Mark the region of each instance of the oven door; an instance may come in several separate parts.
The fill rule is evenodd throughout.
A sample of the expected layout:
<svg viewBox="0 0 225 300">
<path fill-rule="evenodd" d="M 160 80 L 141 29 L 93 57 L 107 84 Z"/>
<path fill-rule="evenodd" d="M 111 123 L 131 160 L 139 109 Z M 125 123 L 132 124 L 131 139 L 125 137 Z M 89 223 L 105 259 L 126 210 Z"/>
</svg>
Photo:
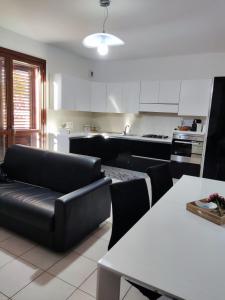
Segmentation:
<svg viewBox="0 0 225 300">
<path fill-rule="evenodd" d="M 174 161 L 183 162 L 187 162 L 197 164 L 201 164 L 202 155 L 203 149 L 203 143 L 202 141 L 184 140 L 177 139 L 173 139 L 172 146 L 172 151 L 171 160 Z"/>
</svg>

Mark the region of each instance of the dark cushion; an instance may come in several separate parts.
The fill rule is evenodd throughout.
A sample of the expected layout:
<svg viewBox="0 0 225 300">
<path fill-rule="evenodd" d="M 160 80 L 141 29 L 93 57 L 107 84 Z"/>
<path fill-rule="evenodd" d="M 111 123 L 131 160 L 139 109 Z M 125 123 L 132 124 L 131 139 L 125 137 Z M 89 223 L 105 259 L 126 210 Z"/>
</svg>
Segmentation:
<svg viewBox="0 0 225 300">
<path fill-rule="evenodd" d="M 1 182 L 6 183 L 11 182 L 13 181 L 9 179 L 6 173 L 1 165 L 0 166 L 0 184 Z"/>
<path fill-rule="evenodd" d="M 28 183 L 36 185 L 40 185 L 40 174 L 44 156 L 46 155 L 44 151 L 37 149 L 20 145 L 14 145 L 8 148 L 5 156 L 3 165 L 3 169 L 7 174 L 9 178 Z"/>
<path fill-rule="evenodd" d="M 42 166 L 42 169 L 40 185 L 51 189 L 57 191 L 64 193 L 68 193 L 78 189 L 95 181 L 102 177 L 101 168 L 101 160 L 98 158 L 80 155 L 74 154 L 66 154 L 50 152 L 46 152 L 45 160 Z"/>
<path fill-rule="evenodd" d="M 3 166 L 9 178 L 19 181 L 49 188 L 52 190 L 64 193 L 68 193 L 87 185 L 102 177 L 101 170 L 101 160 L 98 158 L 80 155 L 70 154 L 65 154 L 47 151 L 26 146 L 18 145 L 13 145 L 7 150 Z"/>
<path fill-rule="evenodd" d="M 0 213 L 7 215 L 16 219 L 34 226 L 35 227 L 45 231 L 53 231 L 53 225 L 55 200 L 63 195 L 60 193 L 54 192 L 48 189 L 20 182 L 16 182 L 10 183 L 0 183 Z"/>
</svg>

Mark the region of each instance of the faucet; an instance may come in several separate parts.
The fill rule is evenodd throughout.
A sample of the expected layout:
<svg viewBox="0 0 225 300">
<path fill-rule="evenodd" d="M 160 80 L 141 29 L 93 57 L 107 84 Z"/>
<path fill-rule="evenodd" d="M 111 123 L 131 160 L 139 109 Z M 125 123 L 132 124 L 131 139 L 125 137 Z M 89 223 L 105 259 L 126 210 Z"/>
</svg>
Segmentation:
<svg viewBox="0 0 225 300">
<path fill-rule="evenodd" d="M 130 128 L 130 125 L 127 124 L 124 129 L 124 130 L 123 134 L 126 135 L 127 135 L 127 128 Z"/>
</svg>

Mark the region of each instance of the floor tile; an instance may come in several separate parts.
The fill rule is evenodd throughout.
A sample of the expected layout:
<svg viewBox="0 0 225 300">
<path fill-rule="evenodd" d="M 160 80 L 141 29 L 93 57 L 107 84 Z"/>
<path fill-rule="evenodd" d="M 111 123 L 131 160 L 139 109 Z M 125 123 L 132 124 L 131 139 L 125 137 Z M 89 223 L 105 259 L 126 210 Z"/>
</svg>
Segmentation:
<svg viewBox="0 0 225 300">
<path fill-rule="evenodd" d="M 85 293 L 82 291 L 78 289 L 72 294 L 72 296 L 67 299 L 70 300 L 93 300 L 96 298 L 94 298 L 86 293 Z"/>
<path fill-rule="evenodd" d="M 122 278 L 121 277 L 121 281 L 120 294 L 120 299 L 123 299 L 125 295 L 126 295 L 128 291 L 131 287 L 131 284 L 126 280 Z"/>
<path fill-rule="evenodd" d="M 80 254 L 97 262 L 99 260 L 107 253 L 108 245 L 108 241 L 91 236 L 85 240 L 79 245 L 74 249 L 74 250 Z"/>
<path fill-rule="evenodd" d="M 52 251 L 40 246 L 36 246 L 31 249 L 23 255 L 21 257 L 27 261 L 28 261 L 44 270 L 46 270 L 59 260 L 65 256 L 65 255 L 58 253 Z"/>
<path fill-rule="evenodd" d="M 20 259 L 16 259 L 3 266 L 0 270 L 0 291 L 6 295 L 10 297 L 24 287 L 38 276 L 41 272 L 41 270 L 34 266 Z"/>
<path fill-rule="evenodd" d="M 6 264 L 11 261 L 15 258 L 15 256 L 7 251 L 1 248 L 0 249 L 0 268 Z"/>
<path fill-rule="evenodd" d="M 148 300 L 148 298 L 142 295 L 136 288 L 132 287 L 131 288 L 128 292 L 126 296 L 125 295 L 124 300 Z"/>
<path fill-rule="evenodd" d="M 1 293 L 0 294 L 0 300 L 7 300 L 10 299 Z"/>
<path fill-rule="evenodd" d="M 75 252 L 72 252 L 53 266 L 53 267 L 48 270 L 48 272 L 77 287 L 79 287 L 86 278 L 97 268 L 97 264 L 93 261 L 92 261 L 87 258 L 80 256 Z"/>
<path fill-rule="evenodd" d="M 0 247 L 1 247 L 14 254 L 19 256 L 20 255 L 24 254 L 27 251 L 33 247 L 34 247 L 34 243 L 28 240 L 18 236 L 13 236 L 1 242 L 0 243 Z"/>
<path fill-rule="evenodd" d="M 81 290 L 93 296 L 94 297 L 96 297 L 97 279 L 97 269 L 80 287 Z M 121 281 L 120 299 L 124 299 L 123 298 L 131 286 L 127 281 L 122 278 Z"/>
<path fill-rule="evenodd" d="M 31 283 L 12 298 L 14 300 L 64 300 L 68 298 L 72 293 L 75 289 L 74 287 L 57 278 L 50 275 L 51 274 L 44 273 L 32 282 Z"/>
<path fill-rule="evenodd" d="M 93 296 L 94 297 L 96 297 L 97 278 L 97 270 L 80 286 L 80 288 L 81 290 Z"/>
<path fill-rule="evenodd" d="M 12 236 L 12 233 L 9 231 L 3 228 L 0 228 L 0 242 L 5 240 Z"/>
<path fill-rule="evenodd" d="M 109 221 L 103 224 L 94 232 L 94 236 L 97 236 L 95 237 L 103 239 L 109 242 L 111 235 L 112 225 Z"/>
<path fill-rule="evenodd" d="M 126 300 L 148 300 L 148 298 L 147 298 L 139 292 L 136 288 L 132 287 L 131 288 L 127 294 L 123 299 Z M 161 296 L 161 297 L 157 299 L 162 300 L 171 300 L 173 299 L 165 296 Z"/>
</svg>

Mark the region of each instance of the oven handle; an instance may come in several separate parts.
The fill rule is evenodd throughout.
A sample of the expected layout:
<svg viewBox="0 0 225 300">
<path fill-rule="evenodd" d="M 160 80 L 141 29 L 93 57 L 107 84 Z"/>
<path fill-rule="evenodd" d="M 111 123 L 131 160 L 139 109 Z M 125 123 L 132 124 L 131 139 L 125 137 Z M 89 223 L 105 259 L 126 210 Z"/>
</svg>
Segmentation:
<svg viewBox="0 0 225 300">
<path fill-rule="evenodd" d="M 179 141 L 174 141 L 174 143 L 184 144 L 195 145 L 201 145 L 201 142 L 193 142 Z"/>
</svg>

